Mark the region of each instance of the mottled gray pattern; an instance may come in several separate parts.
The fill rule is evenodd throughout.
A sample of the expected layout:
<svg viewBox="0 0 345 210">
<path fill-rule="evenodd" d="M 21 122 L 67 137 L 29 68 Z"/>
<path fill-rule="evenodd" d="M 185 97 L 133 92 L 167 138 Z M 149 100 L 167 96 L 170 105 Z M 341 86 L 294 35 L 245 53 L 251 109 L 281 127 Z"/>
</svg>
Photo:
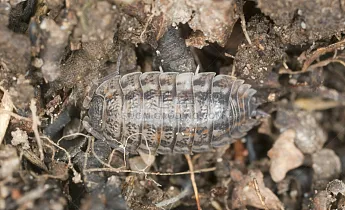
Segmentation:
<svg viewBox="0 0 345 210">
<path fill-rule="evenodd" d="M 255 124 L 256 120 L 251 118 L 255 113 L 256 106 L 253 95 L 257 92 L 242 80 L 226 75 L 216 75 L 212 72 L 193 74 L 194 73 L 158 72 L 150 72 L 144 73 L 136 72 L 122 76 L 113 76 L 102 79 L 95 91 L 89 106 L 88 116 L 83 120 L 84 127 L 94 136 L 106 141 L 114 147 L 118 147 L 121 143 L 125 147 L 127 152 L 135 153 L 139 150 L 148 153 L 156 154 L 204 152 L 231 142 L 235 139 L 243 137 Z"/>
<path fill-rule="evenodd" d="M 122 106 L 123 119 L 121 141 L 126 147 L 127 151 L 131 152 L 135 152 L 140 144 L 142 139 L 140 134 L 142 130 L 142 100 L 143 102 L 142 93 L 142 89 L 139 80 L 141 75 L 140 71 L 124 75 L 120 80 L 120 82 L 123 94 L 123 108 Z"/>
</svg>

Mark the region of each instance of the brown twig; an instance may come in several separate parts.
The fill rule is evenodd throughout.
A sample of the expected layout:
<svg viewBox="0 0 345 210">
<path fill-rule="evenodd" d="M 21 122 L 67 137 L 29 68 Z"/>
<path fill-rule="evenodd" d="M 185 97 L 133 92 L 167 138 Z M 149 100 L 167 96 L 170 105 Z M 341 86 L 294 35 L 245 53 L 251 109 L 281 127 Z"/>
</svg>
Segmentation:
<svg viewBox="0 0 345 210">
<path fill-rule="evenodd" d="M 74 176 L 72 180 L 75 182 L 73 183 L 79 183 L 81 178 L 80 179 L 81 175 L 77 172 L 72 163 L 71 156 L 67 150 L 60 146 L 56 143 L 51 140 L 47 137 L 45 136 L 41 136 L 41 138 L 46 140 L 49 143 L 61 150 L 66 154 L 68 161 L 67 165 L 72 171 Z M 46 175 L 46 177 L 53 178 L 57 178 L 61 179 L 62 176 L 56 176 Z M 64 138 L 63 136 L 60 140 L 63 138 Z M 65 138 L 67 137 L 66 135 Z"/>
<path fill-rule="evenodd" d="M 305 71 L 301 70 L 302 71 L 291 71 L 293 70 L 283 68 L 279 70 L 279 73 L 282 74 L 286 73 L 287 74 L 299 74 L 314 70 L 315 69 L 317 68 L 326 66 L 331 63 L 339 63 L 343 65 L 345 68 L 345 62 L 337 58 L 332 58 L 330 59 L 324 60 L 309 66 Z"/>
<path fill-rule="evenodd" d="M 191 186 L 189 183 L 182 192 L 176 196 L 168 199 L 155 204 L 158 208 L 162 208 L 167 206 L 172 205 L 177 202 L 183 198 L 187 196 L 191 193 Z"/>
<path fill-rule="evenodd" d="M 326 47 L 320 48 L 315 51 L 309 56 L 308 57 L 304 63 L 301 71 L 299 72 L 306 72 L 312 63 L 318 58 L 322 55 L 326 53 L 331 52 L 341 47 L 344 47 L 345 45 L 345 39 L 330 45 Z"/>
<path fill-rule="evenodd" d="M 140 35 L 140 40 L 143 44 L 145 42 L 144 37 L 145 34 L 149 25 L 152 21 L 154 17 L 159 15 L 159 12 L 157 11 L 157 7 L 154 1 L 153 2 L 151 6 L 152 8 L 151 7 L 151 12 L 152 14 L 150 15 L 145 23 L 144 28 Z M 160 36 L 159 36 L 161 33 L 159 29 L 159 32 L 157 36 L 158 36 L 157 39 L 158 40 Z M 162 21 L 164 21 L 164 16 L 163 19 Z"/>
<path fill-rule="evenodd" d="M 234 78 L 236 69 L 235 65 L 235 61 L 232 65 L 232 71 L 231 76 L 233 76 Z"/>
<path fill-rule="evenodd" d="M 265 209 L 265 210 L 269 210 L 266 204 L 262 195 L 261 194 L 256 178 L 253 178 L 253 183 L 255 191 L 257 195 L 260 200 L 261 203 Z"/>
<path fill-rule="evenodd" d="M 230 54 L 226 52 L 223 54 L 227 57 L 231 57 L 229 58 L 235 59 L 235 56 Z"/>
<path fill-rule="evenodd" d="M 196 201 L 198 210 L 201 210 L 200 201 L 199 197 L 198 190 L 195 180 L 195 177 L 193 164 L 191 158 L 189 154 L 185 154 L 185 157 L 187 161 L 189 167 L 190 173 L 191 171 L 190 175 L 191 179 Z"/>
<path fill-rule="evenodd" d="M 341 60 L 334 58 L 336 59 L 329 59 L 322 61 L 319 62 L 315 64 L 311 65 L 310 65 L 308 69 L 313 70 L 320 67 L 327 66 L 328 64 L 336 62 L 342 64 L 345 68 L 345 62 Z"/>
<path fill-rule="evenodd" d="M 89 168 L 91 169 L 86 169 L 83 171 L 88 172 L 108 172 L 123 173 L 127 173 L 144 174 L 162 176 L 170 176 L 185 175 L 193 173 L 191 171 L 179 172 L 175 173 L 165 172 L 148 172 L 132 170 L 126 170 L 115 168 Z M 210 167 L 212 168 L 208 168 L 197 170 L 194 171 L 194 174 L 199 173 L 211 172 L 216 170 L 216 167 Z"/>
<path fill-rule="evenodd" d="M 252 43 L 246 29 L 246 23 L 243 10 L 243 0 L 240 0 L 240 17 L 242 30 L 248 43 L 250 44 L 248 45 L 252 45 Z"/>
<path fill-rule="evenodd" d="M 32 122 L 32 119 L 25 117 L 19 115 L 11 111 L 5 110 L 7 109 L 1 109 L 0 107 L 0 114 L 5 114 L 10 115 L 10 116 L 15 118 L 19 120 L 27 121 L 28 122 Z"/>
<path fill-rule="evenodd" d="M 93 137 L 89 138 L 88 137 L 88 141 L 87 148 L 84 154 L 84 158 L 83 167 L 82 171 L 85 172 L 86 172 L 87 164 L 88 156 L 90 152 L 91 148 L 91 142 Z M 84 181 L 86 184 L 87 180 L 87 173 L 84 173 Z"/>
<path fill-rule="evenodd" d="M 2 142 L 2 141 L 4 137 L 10 120 L 11 115 L 7 113 L 3 113 L 1 114 L 0 115 L 0 146 Z M 7 91 L 5 90 L 2 91 L 4 92 L 0 106 L 3 109 L 1 110 L 5 110 L 9 112 L 12 112 L 13 108 L 14 107 L 10 97 Z"/>
<path fill-rule="evenodd" d="M 43 162 L 44 158 L 44 155 L 42 143 L 38 130 L 38 125 L 40 125 L 40 123 L 39 119 L 37 115 L 37 111 L 36 102 L 33 98 L 32 100 L 31 98 L 30 109 L 32 113 L 32 129 L 34 132 L 35 138 L 37 142 L 38 147 L 40 155 L 40 158 Z"/>
</svg>

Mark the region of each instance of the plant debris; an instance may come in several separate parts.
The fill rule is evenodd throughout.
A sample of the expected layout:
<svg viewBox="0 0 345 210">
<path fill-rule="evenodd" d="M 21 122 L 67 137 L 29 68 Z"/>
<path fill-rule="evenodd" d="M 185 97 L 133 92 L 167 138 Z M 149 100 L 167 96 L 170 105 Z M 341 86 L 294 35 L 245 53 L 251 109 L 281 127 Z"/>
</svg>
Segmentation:
<svg viewBox="0 0 345 210">
<path fill-rule="evenodd" d="M 155 0 L 102 0 L 98 1 L 40 0 L 1 0 L 0 6 L 0 209 L 220 209 L 345 209 L 345 108 L 345 27 L 344 2 L 335 0 L 301 1 L 287 0 Z M 123 75 L 137 71 L 145 72 L 156 71 L 200 74 L 206 72 L 234 76 L 255 88 L 256 123 L 246 136 L 234 140 L 233 144 L 220 147 L 206 153 L 154 155 L 143 153 L 135 154 L 123 153 L 123 147 L 114 147 L 87 132 L 82 123 L 89 111 L 82 105 L 84 98 L 93 94 L 93 87 L 106 76 L 118 74 Z M 208 109 L 202 106 L 203 113 L 208 113 Z M 241 98 L 234 100 L 241 103 Z"/>
<path fill-rule="evenodd" d="M 283 180 L 287 172 L 302 165 L 304 158 L 303 153 L 295 146 L 294 141 L 296 135 L 294 130 L 285 130 L 276 141 L 271 150 L 268 151 L 268 156 L 270 157 L 272 164 L 271 162 L 270 172 L 272 179 L 276 182 Z"/>
<path fill-rule="evenodd" d="M 235 186 L 234 191 L 232 195 L 232 208 L 236 208 L 248 206 L 246 205 L 251 206 L 262 209 L 284 209 L 282 204 L 269 188 L 265 187 L 263 179 L 263 174 L 259 171 L 249 171 L 248 174 L 243 177 Z"/>
</svg>

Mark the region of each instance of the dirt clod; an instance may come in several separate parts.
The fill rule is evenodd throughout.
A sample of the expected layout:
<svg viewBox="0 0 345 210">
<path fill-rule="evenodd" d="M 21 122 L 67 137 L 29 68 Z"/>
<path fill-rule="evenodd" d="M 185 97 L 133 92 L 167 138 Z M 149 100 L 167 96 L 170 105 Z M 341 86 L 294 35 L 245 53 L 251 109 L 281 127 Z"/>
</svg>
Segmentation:
<svg viewBox="0 0 345 210">
<path fill-rule="evenodd" d="M 307 154 L 311 154 L 320 150 L 325 142 L 326 142 L 327 138 L 325 133 L 316 120 L 315 115 L 311 113 L 304 111 L 299 110 L 279 109 L 277 115 L 276 119 L 275 124 L 279 129 L 284 130 L 291 128 L 295 130 L 296 132 L 295 144 L 303 153 Z"/>
<path fill-rule="evenodd" d="M 323 149 L 313 154 L 312 157 L 313 164 L 314 174 L 315 179 L 326 179 L 330 180 L 334 178 L 338 177 L 341 171 L 341 163 L 339 158 L 335 153 L 333 150 L 327 149 Z"/>
<path fill-rule="evenodd" d="M 272 179 L 276 182 L 281 181 L 289 170 L 296 168 L 302 165 L 304 157 L 302 152 L 295 146 L 294 141 L 296 135 L 294 130 L 287 130 L 283 133 L 282 133 L 275 143 L 270 151 L 268 151 L 268 155 L 271 159 L 272 163 L 271 162 L 270 172 Z"/>
</svg>

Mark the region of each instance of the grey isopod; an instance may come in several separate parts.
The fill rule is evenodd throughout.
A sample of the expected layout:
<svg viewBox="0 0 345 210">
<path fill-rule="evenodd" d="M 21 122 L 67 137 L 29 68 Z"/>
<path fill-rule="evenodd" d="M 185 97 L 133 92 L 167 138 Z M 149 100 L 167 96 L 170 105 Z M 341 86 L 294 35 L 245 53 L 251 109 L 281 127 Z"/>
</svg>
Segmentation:
<svg viewBox="0 0 345 210">
<path fill-rule="evenodd" d="M 127 153 L 135 153 L 140 150 L 147 153 L 156 154 L 204 152 L 223 145 L 231 143 L 236 139 L 243 137 L 258 121 L 252 118 L 256 115 L 257 106 L 254 95 L 256 91 L 248 84 L 244 84 L 243 80 L 227 75 L 217 75 L 212 72 L 195 73 L 161 72 L 134 72 L 123 76 L 117 75 L 111 75 L 101 80 L 86 99 L 83 104 L 88 110 L 88 116 L 84 118 L 83 124 L 87 131 L 97 138 L 107 141 L 112 147 L 125 148 Z"/>
</svg>

